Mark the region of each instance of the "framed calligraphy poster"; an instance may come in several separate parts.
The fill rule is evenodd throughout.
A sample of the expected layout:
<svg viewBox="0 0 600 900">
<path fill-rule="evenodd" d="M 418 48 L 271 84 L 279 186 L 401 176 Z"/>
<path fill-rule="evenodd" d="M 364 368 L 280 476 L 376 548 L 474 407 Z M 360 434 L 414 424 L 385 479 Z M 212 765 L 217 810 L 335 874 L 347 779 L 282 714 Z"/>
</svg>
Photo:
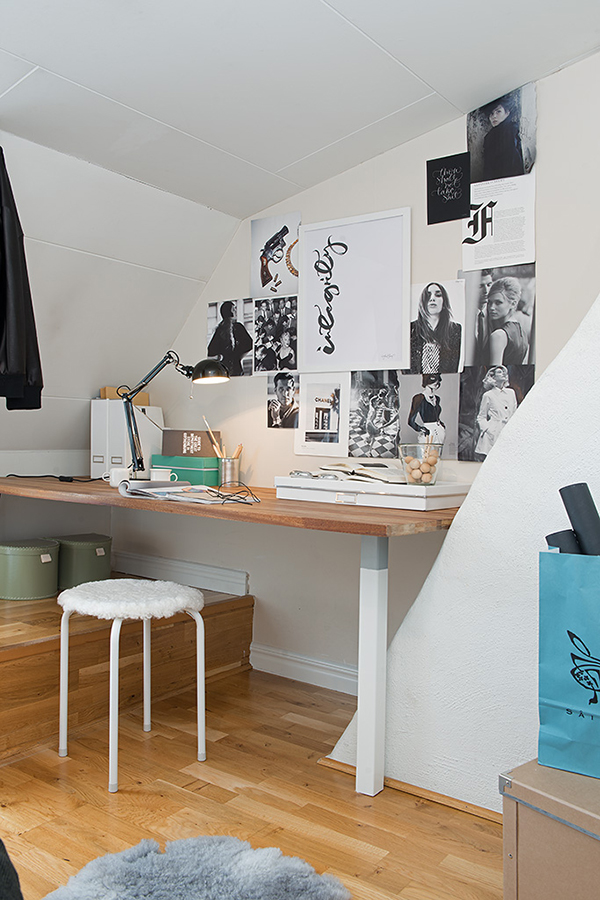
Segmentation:
<svg viewBox="0 0 600 900">
<path fill-rule="evenodd" d="M 299 339 L 299 372 L 341 372 L 355 370 L 400 369 L 409 367 L 410 311 L 410 208 L 405 208 L 304 226 L 300 230 L 300 272 L 298 309 Z"/>
</svg>

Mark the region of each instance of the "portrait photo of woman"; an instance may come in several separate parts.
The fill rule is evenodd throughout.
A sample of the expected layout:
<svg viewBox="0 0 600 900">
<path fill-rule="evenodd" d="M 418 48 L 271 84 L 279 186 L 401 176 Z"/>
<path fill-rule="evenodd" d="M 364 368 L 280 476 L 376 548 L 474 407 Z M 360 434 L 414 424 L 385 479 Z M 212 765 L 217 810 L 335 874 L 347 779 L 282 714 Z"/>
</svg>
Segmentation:
<svg viewBox="0 0 600 900">
<path fill-rule="evenodd" d="M 467 115 L 467 143 L 471 161 L 471 183 L 523 176 L 532 171 L 536 156 L 536 84 L 528 83 L 474 110 Z"/>
<path fill-rule="evenodd" d="M 518 307 L 521 299 L 521 285 L 517 278 L 509 276 L 495 280 L 490 288 L 487 301 L 488 333 L 487 345 L 484 349 L 485 365 L 522 365 L 528 362 L 529 342 Z"/>
<path fill-rule="evenodd" d="M 533 386 L 535 377 L 535 365 L 509 366 L 497 365 L 492 367 L 477 366 L 465 367 L 460 376 L 460 394 L 458 460 L 483 462 L 497 441 L 504 427 Z"/>
<path fill-rule="evenodd" d="M 438 282 L 431 282 L 423 286 L 419 296 L 416 319 L 411 322 L 410 341 L 410 372 L 427 374 L 454 373 L 458 372 L 461 366 L 462 327 L 455 316 L 446 285 Z M 464 317 L 464 282 L 453 282 L 454 293 L 459 296 L 462 291 L 460 317 Z"/>
<path fill-rule="evenodd" d="M 483 181 L 521 175 L 525 173 L 520 132 L 520 111 L 517 105 L 517 97 L 509 94 L 487 105 L 483 110 L 489 121 L 490 129 L 484 137 L 483 146 Z"/>
<path fill-rule="evenodd" d="M 479 408 L 477 419 L 479 434 L 475 448 L 475 459 L 481 461 L 487 456 L 502 430 L 517 408 L 517 398 L 515 392 L 509 385 L 509 374 L 507 368 L 501 364 L 489 369 L 484 377 L 482 385 L 484 391 Z"/>
</svg>

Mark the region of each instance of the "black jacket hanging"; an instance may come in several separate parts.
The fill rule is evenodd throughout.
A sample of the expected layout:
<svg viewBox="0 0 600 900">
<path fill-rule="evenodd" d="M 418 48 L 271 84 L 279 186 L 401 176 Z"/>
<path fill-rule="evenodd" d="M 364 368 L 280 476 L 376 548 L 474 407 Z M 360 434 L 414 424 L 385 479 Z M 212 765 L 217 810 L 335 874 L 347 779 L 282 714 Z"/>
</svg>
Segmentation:
<svg viewBox="0 0 600 900">
<path fill-rule="evenodd" d="M 24 238 L 3 154 L 0 147 L 0 376 L 0 396 L 5 396 L 7 409 L 41 409 L 42 373 L 33 308 L 24 249 Z"/>
</svg>

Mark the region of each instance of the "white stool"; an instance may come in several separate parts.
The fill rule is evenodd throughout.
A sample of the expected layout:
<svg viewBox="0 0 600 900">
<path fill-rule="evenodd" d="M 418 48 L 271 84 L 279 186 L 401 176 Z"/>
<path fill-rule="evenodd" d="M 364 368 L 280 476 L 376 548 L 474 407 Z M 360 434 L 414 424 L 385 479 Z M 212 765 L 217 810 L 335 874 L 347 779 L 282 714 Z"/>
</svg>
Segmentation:
<svg viewBox="0 0 600 900">
<path fill-rule="evenodd" d="M 59 756 L 67 756 L 69 619 L 73 612 L 113 620 L 110 641 L 109 747 L 109 793 L 118 791 L 118 717 L 119 695 L 119 640 L 122 621 L 126 619 L 141 619 L 143 623 L 143 687 L 144 731 L 151 731 L 151 652 L 150 639 L 152 618 L 167 618 L 184 611 L 196 620 L 197 654 L 197 711 L 198 761 L 206 760 L 205 721 L 205 680 L 204 625 L 200 611 L 204 605 L 203 593 L 195 588 L 170 582 L 132 579 L 111 579 L 101 581 L 87 582 L 63 591 L 56 600 L 64 609 L 61 620 L 60 667 Z"/>
</svg>

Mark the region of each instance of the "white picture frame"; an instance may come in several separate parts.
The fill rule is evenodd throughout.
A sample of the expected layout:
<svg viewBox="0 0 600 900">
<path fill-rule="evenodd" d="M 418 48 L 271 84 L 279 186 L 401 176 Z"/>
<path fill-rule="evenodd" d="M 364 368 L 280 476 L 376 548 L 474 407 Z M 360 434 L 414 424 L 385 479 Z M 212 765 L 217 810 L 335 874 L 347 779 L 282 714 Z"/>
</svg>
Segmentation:
<svg viewBox="0 0 600 900">
<path fill-rule="evenodd" d="M 299 372 L 319 372 L 405 368 L 410 364 L 410 207 L 301 226 L 300 231 L 299 301 L 298 306 Z"/>
</svg>

